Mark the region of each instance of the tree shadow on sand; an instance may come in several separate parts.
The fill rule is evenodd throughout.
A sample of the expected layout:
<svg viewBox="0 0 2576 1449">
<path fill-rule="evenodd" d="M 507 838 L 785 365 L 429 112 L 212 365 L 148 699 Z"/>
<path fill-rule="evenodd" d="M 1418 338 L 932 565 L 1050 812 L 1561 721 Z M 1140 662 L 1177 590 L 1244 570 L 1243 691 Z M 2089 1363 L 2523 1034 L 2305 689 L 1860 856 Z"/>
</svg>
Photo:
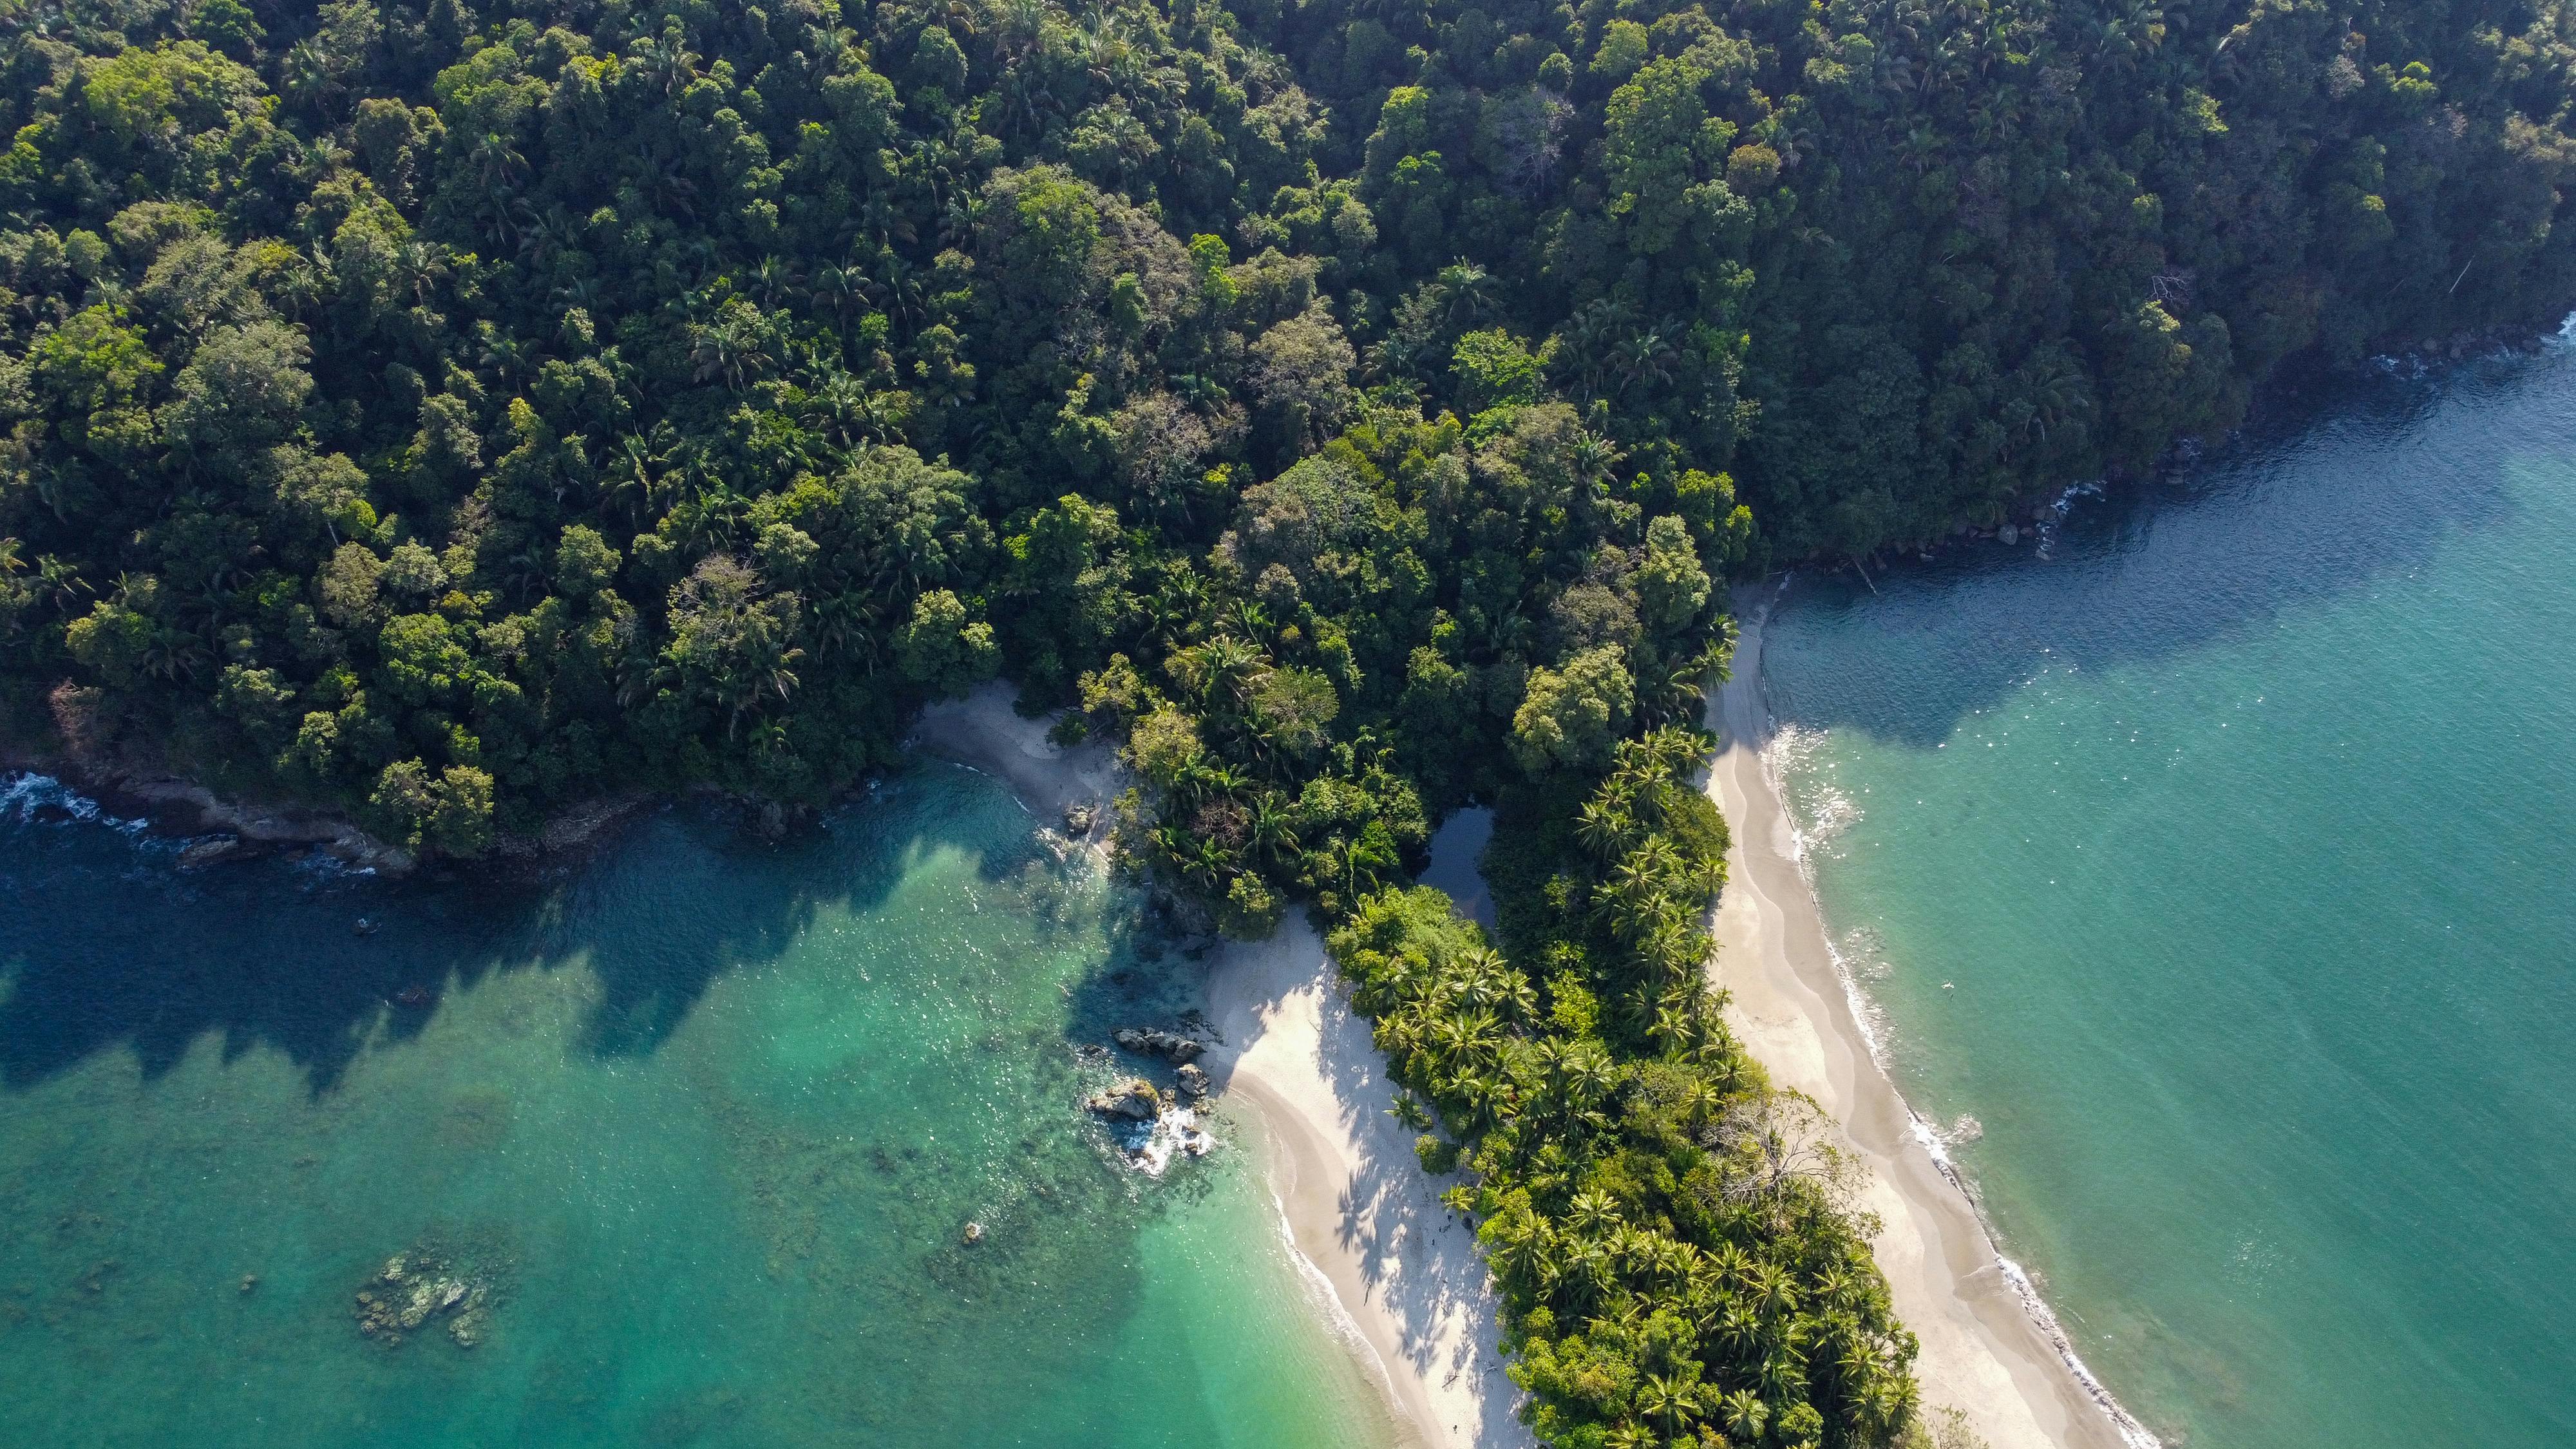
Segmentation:
<svg viewBox="0 0 2576 1449">
<path fill-rule="evenodd" d="M 1434 1437 L 1472 1443 L 1518 1442 L 1527 1439 L 1513 1417 L 1521 1394 L 1500 1376 L 1502 1361 L 1493 1343 L 1499 1305 L 1470 1221 L 1442 1204 L 1439 1194 L 1459 1179 L 1428 1174 L 1412 1149 L 1413 1135 L 1391 1115 L 1396 1088 L 1374 1046 L 1369 1022 L 1352 1010 L 1330 965 L 1322 1008 L 1320 1070 L 1339 1106 L 1338 1124 L 1358 1156 L 1353 1170 L 1335 1196 L 1332 1231 L 1337 1245 L 1356 1264 L 1365 1300 L 1391 1306 L 1400 1327 L 1392 1373 L 1411 1373 L 1439 1389 L 1479 1375 L 1492 1374 L 1471 1412 L 1479 1421 L 1434 1429 Z M 1280 929 L 1305 935 L 1298 949 L 1323 952 L 1308 926 L 1294 918 Z M 1232 1086 L 1234 1071 L 1228 1058 L 1212 1074 L 1220 1094 Z"/>
<path fill-rule="evenodd" d="M 201 1038 L 219 1037 L 227 1061 L 258 1045 L 284 1053 L 322 1094 L 371 1043 L 416 1038 L 447 992 L 470 989 L 494 973 L 584 965 L 600 986 L 579 1043 L 598 1056 L 646 1055 L 660 1046 L 723 972 L 776 960 L 826 908 L 863 912 L 883 901 L 920 851 L 953 848 L 973 853 L 987 879 L 1017 870 L 1023 850 L 991 851 L 991 811 L 1017 811 L 1015 803 L 952 766 L 924 765 L 780 843 L 757 841 L 727 809 L 693 801 L 651 812 L 585 858 L 521 876 L 479 873 L 392 883 L 280 857 L 188 873 L 176 869 L 177 844 L 22 804 L 0 818 L 0 1090 L 26 1090 L 107 1049 L 130 1049 L 148 1079 L 169 1072 Z"/>
</svg>

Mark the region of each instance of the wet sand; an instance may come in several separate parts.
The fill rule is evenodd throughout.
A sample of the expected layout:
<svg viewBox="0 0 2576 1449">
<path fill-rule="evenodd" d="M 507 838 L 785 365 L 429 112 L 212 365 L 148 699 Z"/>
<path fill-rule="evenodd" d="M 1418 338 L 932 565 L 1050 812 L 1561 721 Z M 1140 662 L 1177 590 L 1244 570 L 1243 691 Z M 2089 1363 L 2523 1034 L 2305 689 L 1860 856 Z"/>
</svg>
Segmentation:
<svg viewBox="0 0 2576 1449">
<path fill-rule="evenodd" d="M 2004 1261 L 1966 1191 L 1934 1156 L 1901 1096 L 1872 1055 L 1834 959 L 1813 893 L 1799 867 L 1796 834 L 1762 756 L 1773 729 L 1759 676 L 1766 595 L 1739 598 L 1740 635 L 1730 681 L 1713 693 L 1707 719 L 1721 741 L 1706 787 L 1733 830 L 1728 879 L 1716 913 L 1715 983 L 1729 992 L 1728 1021 L 1775 1083 L 1809 1093 L 1839 1123 L 1844 1143 L 1870 1171 L 1862 1206 L 1885 1224 L 1874 1246 L 1899 1318 L 1921 1341 L 1916 1368 L 1926 1406 L 1960 1409 L 1993 1449 L 2136 1449 L 2156 1442 L 2117 1410 L 2089 1376 L 2024 1279 Z"/>
</svg>

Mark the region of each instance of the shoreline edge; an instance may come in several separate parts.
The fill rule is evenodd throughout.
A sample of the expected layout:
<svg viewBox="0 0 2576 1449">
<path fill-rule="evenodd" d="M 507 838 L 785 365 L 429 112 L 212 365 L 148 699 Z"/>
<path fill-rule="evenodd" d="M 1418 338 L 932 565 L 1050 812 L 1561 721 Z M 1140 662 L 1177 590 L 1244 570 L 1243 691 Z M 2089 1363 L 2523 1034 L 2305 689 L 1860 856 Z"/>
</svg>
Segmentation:
<svg viewBox="0 0 2576 1449">
<path fill-rule="evenodd" d="M 1895 1312 L 1921 1344 L 1915 1370 L 1928 1408 L 1956 1408 L 1993 1449 L 2160 1449 L 2159 1440 L 2116 1402 L 2086 1367 L 2025 1272 L 2004 1256 L 1964 1184 L 1878 1060 L 1803 864 L 1803 849 L 1766 752 L 1775 731 L 1762 681 L 1762 630 L 1787 580 L 1738 594 L 1739 634 L 1730 678 L 1711 693 L 1705 724 L 1719 739 L 1704 788 L 1730 824 L 1728 880 L 1715 909 L 1713 983 L 1729 993 L 1727 1016 L 1747 1050 L 1779 1085 L 1809 1093 L 1836 1123 L 1837 1144 L 1869 1170 L 1861 1206 L 1884 1224 L 1872 1247 L 1893 1293 Z"/>
</svg>

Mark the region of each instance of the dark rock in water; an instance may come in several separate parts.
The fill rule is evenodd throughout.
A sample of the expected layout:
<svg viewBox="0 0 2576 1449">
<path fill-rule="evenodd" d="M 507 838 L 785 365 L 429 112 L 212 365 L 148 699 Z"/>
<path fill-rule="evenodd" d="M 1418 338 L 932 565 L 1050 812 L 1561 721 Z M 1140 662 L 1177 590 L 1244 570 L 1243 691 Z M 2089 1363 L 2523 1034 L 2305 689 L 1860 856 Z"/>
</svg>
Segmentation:
<svg viewBox="0 0 2576 1449">
<path fill-rule="evenodd" d="M 353 924 L 353 933 L 362 937 L 374 934 L 378 928 L 371 918 L 365 917 L 359 917 Z"/>
<path fill-rule="evenodd" d="M 414 985 L 405 988 L 396 995 L 396 1001 L 404 1007 L 416 1009 L 428 1006 L 433 999 L 431 994 L 425 987 Z"/>
<path fill-rule="evenodd" d="M 1150 1121 L 1160 1114 L 1161 1095 L 1152 1084 L 1142 1079 L 1129 1079 L 1086 1099 L 1085 1108 L 1101 1115 L 1122 1117 L 1139 1121 Z"/>
<path fill-rule="evenodd" d="M 238 1292 L 243 1295 L 248 1295 L 254 1292 L 259 1285 L 260 1280 L 257 1274 L 245 1273 L 238 1283 Z"/>
<path fill-rule="evenodd" d="M 985 1234 L 985 1230 L 981 1222 L 969 1221 L 965 1226 L 962 1238 L 963 1243 L 970 1245 L 980 1242 Z"/>
<path fill-rule="evenodd" d="M 1121 1049 L 1138 1054 L 1159 1056 L 1177 1063 L 1190 1063 L 1204 1052 L 1204 1044 L 1189 1037 L 1150 1028 L 1122 1028 L 1113 1032 L 1113 1040 Z"/>
<path fill-rule="evenodd" d="M 221 835 L 198 840 L 185 847 L 178 856 L 177 867 L 183 870 L 196 870 L 230 859 L 241 857 L 245 852 L 245 844 L 239 836 Z"/>
<path fill-rule="evenodd" d="M 356 1292 L 353 1315 L 361 1334 L 390 1348 L 398 1346 L 406 1335 L 444 1316 L 449 1337 L 461 1348 L 471 1348 L 480 1342 L 491 1285 L 484 1277 L 456 1268 L 435 1253 L 417 1248 L 392 1256 L 366 1288 Z"/>
<path fill-rule="evenodd" d="M 1194 1063 L 1184 1063 L 1176 1073 L 1179 1090 L 1184 1097 L 1194 1100 L 1206 1097 L 1210 1090 L 1210 1081 L 1206 1072 Z"/>
</svg>

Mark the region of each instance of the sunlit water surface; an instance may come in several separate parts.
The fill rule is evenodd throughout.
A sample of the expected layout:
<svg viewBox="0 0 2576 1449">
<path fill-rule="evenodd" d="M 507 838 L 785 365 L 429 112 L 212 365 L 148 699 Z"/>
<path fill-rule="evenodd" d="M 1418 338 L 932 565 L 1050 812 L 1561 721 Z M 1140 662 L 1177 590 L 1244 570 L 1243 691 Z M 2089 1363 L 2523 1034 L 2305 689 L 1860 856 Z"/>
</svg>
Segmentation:
<svg viewBox="0 0 2576 1449">
<path fill-rule="evenodd" d="M 19 778 L 0 813 L 0 1442 L 15 1445 L 1107 1445 L 1286 1449 L 1391 1442 L 1387 1416 L 1283 1249 L 1276 1210 L 1243 1151 L 1225 1150 L 1152 1181 L 1126 1168 L 1077 1104 L 1113 1070 L 1074 1053 L 1124 1021 L 1165 1021 L 1189 1004 L 1200 967 L 1160 948 L 1129 895 L 1047 850 L 1010 796 L 969 771 L 923 766 L 786 846 L 761 846 L 686 808 L 658 814 L 552 885 L 386 884 L 275 860 L 179 873 L 173 845 L 62 817 L 59 792 Z M 460 1349 L 436 1319 L 392 1349 L 359 1335 L 353 1297 L 394 1253 L 423 1248 L 491 1283 L 481 1343 Z"/>
<path fill-rule="evenodd" d="M 2561 343 L 2542 355 L 2360 383 L 2180 479 L 2113 500 L 2080 500 L 2044 553 L 1987 543 L 1864 585 L 1846 576 L 1796 580 L 1768 633 L 1765 682 L 1789 734 L 1780 754 L 1831 926 L 1863 987 L 1908 1098 L 1947 1129 L 2009 1252 L 2037 1273 L 2092 1368 L 2168 1443 L 2274 1449 L 2576 1443 L 2576 931 L 2576 354 Z"/>
</svg>

